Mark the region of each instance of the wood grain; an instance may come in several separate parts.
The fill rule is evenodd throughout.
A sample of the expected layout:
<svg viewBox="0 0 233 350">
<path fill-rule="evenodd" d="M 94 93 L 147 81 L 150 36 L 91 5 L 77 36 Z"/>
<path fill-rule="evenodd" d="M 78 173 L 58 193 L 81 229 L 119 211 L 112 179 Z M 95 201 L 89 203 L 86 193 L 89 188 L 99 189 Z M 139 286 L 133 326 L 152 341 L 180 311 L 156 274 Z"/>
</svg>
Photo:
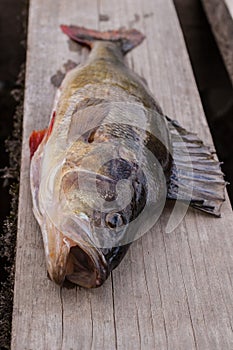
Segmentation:
<svg viewBox="0 0 233 350">
<path fill-rule="evenodd" d="M 203 111 L 179 24 L 172 0 L 120 0 L 116 1 L 98 0 L 31 0 L 30 5 L 23 141 L 18 229 L 15 286 L 12 338 L 12 350 L 38 350 L 121 349 L 212 349 L 233 349 L 233 298 L 232 283 L 233 261 L 233 220 L 229 200 L 224 204 L 222 218 L 216 219 L 190 209 L 185 218 L 176 230 L 169 234 L 164 233 L 171 210 L 168 205 L 154 228 L 131 246 L 128 254 L 106 283 L 100 289 L 88 290 L 78 288 L 71 290 L 60 288 L 47 279 L 41 233 L 32 213 L 32 206 L 29 185 L 29 158 L 28 139 L 32 130 L 47 127 L 55 90 L 49 79 L 69 59 L 78 63 L 85 60 L 88 51 L 69 43 L 67 38 L 60 32 L 59 24 L 77 24 L 92 28 L 111 29 L 123 26 L 137 28 L 146 35 L 146 40 L 127 57 L 129 65 L 147 80 L 149 86 L 167 114 L 198 134 L 211 146 L 212 142 Z"/>
<path fill-rule="evenodd" d="M 202 0 L 203 6 L 215 37 L 221 53 L 227 69 L 229 75 L 233 84 L 233 0 Z"/>
</svg>

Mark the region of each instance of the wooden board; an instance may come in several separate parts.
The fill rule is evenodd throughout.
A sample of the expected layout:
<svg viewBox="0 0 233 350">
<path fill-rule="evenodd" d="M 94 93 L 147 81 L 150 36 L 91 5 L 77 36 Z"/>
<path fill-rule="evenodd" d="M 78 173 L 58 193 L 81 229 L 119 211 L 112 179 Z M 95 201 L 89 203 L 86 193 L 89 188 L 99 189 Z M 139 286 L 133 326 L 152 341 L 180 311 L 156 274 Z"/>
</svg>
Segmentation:
<svg viewBox="0 0 233 350">
<path fill-rule="evenodd" d="M 209 21 L 214 35 L 225 63 L 226 67 L 233 84 L 233 0 L 202 0 L 203 6 L 205 10 L 207 17 Z"/>
<path fill-rule="evenodd" d="M 119 349 L 233 349 L 233 302 L 232 283 L 233 261 L 233 220 L 229 201 L 224 204 L 222 218 L 218 219 L 190 210 L 178 228 L 170 234 L 165 234 L 165 227 L 170 214 L 168 207 L 154 228 L 131 246 L 127 256 L 104 285 L 95 291 L 78 288 L 71 290 L 60 288 L 47 279 L 43 246 L 40 230 L 33 216 L 29 182 L 29 158 L 28 139 L 32 130 L 46 127 L 53 102 L 55 91 L 50 79 L 68 59 L 78 62 L 85 60 L 87 49 L 77 50 L 59 30 L 60 23 L 74 24 L 103 29 L 125 26 L 139 28 L 146 36 L 146 40 L 128 56 L 129 65 L 147 80 L 151 89 L 168 115 L 199 134 L 207 144 L 212 144 L 181 31 L 172 0 L 120 0 L 116 1 L 98 0 L 31 0 L 30 5 L 23 142 L 17 247 L 15 287 L 12 338 L 12 350 Z"/>
</svg>

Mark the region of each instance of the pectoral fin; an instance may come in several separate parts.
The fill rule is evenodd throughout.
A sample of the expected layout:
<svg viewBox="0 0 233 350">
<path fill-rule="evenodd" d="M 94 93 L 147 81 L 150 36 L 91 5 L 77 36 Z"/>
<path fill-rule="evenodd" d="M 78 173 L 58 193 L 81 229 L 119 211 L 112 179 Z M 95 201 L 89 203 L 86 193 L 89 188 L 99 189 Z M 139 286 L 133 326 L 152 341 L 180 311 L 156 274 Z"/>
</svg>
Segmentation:
<svg viewBox="0 0 233 350">
<path fill-rule="evenodd" d="M 31 133 L 29 141 L 30 153 L 30 158 L 31 160 L 38 147 L 42 141 L 47 131 L 47 129 L 42 129 L 44 130 L 39 130 L 35 131 L 35 130 Z"/>
<path fill-rule="evenodd" d="M 189 202 L 191 206 L 195 208 L 216 216 L 220 217 L 220 209 L 222 204 L 225 199 L 225 189 L 226 183 L 220 167 L 220 163 L 216 160 L 208 147 L 204 145 L 202 141 L 193 133 L 187 131 L 183 128 L 175 121 L 173 121 L 167 117 L 169 129 L 170 129 L 173 152 L 173 164 L 168 189 L 167 198 Z"/>
<path fill-rule="evenodd" d="M 47 142 L 47 140 L 50 135 L 52 131 L 56 114 L 56 113 L 54 110 L 51 117 L 50 123 L 48 127 L 42 130 L 33 130 L 30 136 L 29 142 L 30 152 L 30 159 L 31 159 L 41 143 L 44 139 L 45 137 Z"/>
</svg>

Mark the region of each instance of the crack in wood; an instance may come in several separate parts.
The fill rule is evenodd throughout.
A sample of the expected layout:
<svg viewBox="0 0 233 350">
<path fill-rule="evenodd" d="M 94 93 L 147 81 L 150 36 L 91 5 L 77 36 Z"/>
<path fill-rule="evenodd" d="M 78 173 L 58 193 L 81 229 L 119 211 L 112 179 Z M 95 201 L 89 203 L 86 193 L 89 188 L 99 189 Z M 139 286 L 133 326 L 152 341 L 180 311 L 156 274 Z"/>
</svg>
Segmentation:
<svg viewBox="0 0 233 350">
<path fill-rule="evenodd" d="M 136 303 L 135 302 L 136 314 L 136 320 L 138 333 L 139 339 L 140 350 L 142 349 L 142 342 L 140 328 L 139 317 L 138 312 L 138 308 Z"/>
<path fill-rule="evenodd" d="M 157 279 L 158 289 L 160 300 L 161 305 L 163 320 L 164 331 L 166 343 L 166 349 L 169 349 L 169 344 L 167 328 L 166 321 L 164 313 L 164 307 L 162 299 L 162 295 L 161 291 L 160 282 L 159 278 L 157 264 L 155 259 L 155 262 L 156 271 Z"/>
<path fill-rule="evenodd" d="M 112 272 L 111 271 L 111 276 L 110 276 L 112 284 L 112 297 L 113 313 L 114 328 L 115 340 L 115 348 L 116 350 L 118 349 L 117 338 L 117 330 L 116 323 L 115 308 L 114 292 L 114 285 Z"/>
<path fill-rule="evenodd" d="M 188 295 L 185 283 L 183 274 L 181 264 L 180 266 L 180 270 L 183 284 L 185 293 L 185 298 L 187 307 L 190 320 L 191 329 L 192 329 L 193 338 L 195 346 L 195 349 L 198 349 L 196 336 L 194 327 L 192 318 L 192 314 L 190 308 L 189 302 L 188 299 Z"/>
<path fill-rule="evenodd" d="M 92 308 L 91 299 L 89 298 L 90 309 L 91 325 L 91 345 L 90 349 L 92 350 L 93 348 L 93 339 L 94 341 L 93 336 L 94 332 L 93 321 L 93 315 Z"/>
<path fill-rule="evenodd" d="M 63 345 L 64 333 L 64 309 L 63 300 L 62 291 L 62 287 L 60 287 L 60 293 L 61 309 L 61 350 L 63 349 Z"/>
</svg>

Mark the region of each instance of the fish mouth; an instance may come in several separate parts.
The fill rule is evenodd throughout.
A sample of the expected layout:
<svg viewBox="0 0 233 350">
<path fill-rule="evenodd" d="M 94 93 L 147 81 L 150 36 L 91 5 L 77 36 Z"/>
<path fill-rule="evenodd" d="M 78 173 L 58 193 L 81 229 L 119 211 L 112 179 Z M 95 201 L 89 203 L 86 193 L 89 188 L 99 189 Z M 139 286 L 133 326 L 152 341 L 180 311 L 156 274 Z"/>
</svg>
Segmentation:
<svg viewBox="0 0 233 350">
<path fill-rule="evenodd" d="M 102 258 L 97 252 L 93 250 L 88 252 L 86 251 L 78 245 L 71 247 L 68 257 L 67 261 L 66 270 L 65 280 L 82 287 L 89 288 L 93 288 L 100 287 L 104 282 L 108 276 L 107 266 L 104 262 Z"/>
<path fill-rule="evenodd" d="M 42 231 L 43 234 L 47 268 L 50 279 L 60 286 L 64 285 L 65 287 L 67 281 L 72 284 L 87 288 L 95 288 L 101 286 L 107 278 L 109 274 L 109 268 L 104 256 L 100 249 L 99 249 L 89 242 L 89 244 L 80 238 L 80 241 L 71 239 L 60 231 L 53 225 L 51 225 L 49 230 Z"/>
<path fill-rule="evenodd" d="M 62 285 L 66 286 L 68 282 L 74 285 L 78 285 L 85 288 L 95 288 L 99 287 L 104 283 L 107 278 L 109 274 L 108 266 L 103 255 L 94 247 L 86 247 L 84 248 L 80 245 L 69 242 L 70 246 L 68 249 L 61 249 L 59 255 L 59 259 L 51 259 L 51 254 L 49 259 L 47 262 L 48 272 L 50 279 L 62 287 Z M 64 243 L 67 248 L 67 238 L 64 238 Z"/>
<path fill-rule="evenodd" d="M 88 222 L 81 220 L 73 220 L 67 221 L 63 220 L 65 228 L 61 229 L 52 222 L 48 216 L 45 216 L 41 225 L 48 275 L 50 279 L 60 286 L 74 285 L 78 285 L 85 288 L 93 288 L 100 287 L 108 277 L 110 272 L 108 263 L 102 251 L 93 243 L 89 237 L 90 228 Z"/>
</svg>

